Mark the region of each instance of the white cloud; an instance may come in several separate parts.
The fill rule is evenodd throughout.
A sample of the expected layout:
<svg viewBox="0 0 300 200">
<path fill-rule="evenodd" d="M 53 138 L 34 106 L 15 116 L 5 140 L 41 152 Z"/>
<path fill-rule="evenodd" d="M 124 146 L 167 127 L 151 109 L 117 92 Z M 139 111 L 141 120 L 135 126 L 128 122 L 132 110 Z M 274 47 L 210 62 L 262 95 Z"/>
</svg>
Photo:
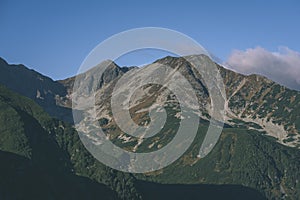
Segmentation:
<svg viewBox="0 0 300 200">
<path fill-rule="evenodd" d="M 278 52 L 270 52 L 260 47 L 255 48 L 242 51 L 236 50 L 232 52 L 225 65 L 226 66 L 238 72 L 245 74 L 259 74 L 263 75 L 276 82 L 286 86 L 290 88 L 300 90 L 300 53 L 292 50 L 286 47 L 282 47 L 278 48 Z"/>
</svg>

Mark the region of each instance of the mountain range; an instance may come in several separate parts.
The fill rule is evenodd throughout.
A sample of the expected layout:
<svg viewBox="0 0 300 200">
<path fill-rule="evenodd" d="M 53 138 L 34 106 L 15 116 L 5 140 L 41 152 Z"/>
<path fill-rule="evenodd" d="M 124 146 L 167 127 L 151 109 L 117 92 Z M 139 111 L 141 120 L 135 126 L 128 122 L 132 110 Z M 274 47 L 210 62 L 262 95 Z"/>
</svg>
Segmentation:
<svg viewBox="0 0 300 200">
<path fill-rule="evenodd" d="M 204 158 L 196 157 L 208 126 L 210 98 L 207 87 L 202 77 L 184 58 L 168 56 L 143 67 L 150 68 L 159 63 L 176 69 L 191 83 L 201 104 L 200 108 L 201 112 L 197 136 L 190 148 L 179 159 L 169 166 L 160 170 L 144 174 L 133 174 L 116 171 L 100 163 L 86 150 L 73 126 L 72 106 L 73 86 L 76 78 L 83 81 L 85 77 L 99 76 L 100 72 L 96 67 L 80 75 L 63 80 L 56 81 L 22 65 L 10 65 L 4 59 L 0 59 L 0 155 L 1 163 L 0 195 L 1 199 L 118 199 L 197 199 L 201 197 L 207 199 L 296 199 L 300 198 L 300 134 L 300 93 L 282 86 L 264 77 L 257 75 L 246 76 L 229 70 L 219 65 L 216 65 L 223 79 L 227 99 L 225 103 L 226 113 L 225 125 L 219 141 L 213 150 Z M 139 70 L 135 67 L 121 67 L 110 61 L 110 65 L 96 84 L 96 95 L 100 99 L 96 103 L 98 110 L 97 115 L 110 139 L 119 146 L 133 152 L 154 151 L 172 141 L 179 119 L 176 108 L 170 108 L 167 124 L 157 136 L 143 141 L 125 134 L 117 127 L 110 110 L 110 98 L 114 87 L 119 79 L 130 70 Z M 132 116 L 137 124 L 142 124 L 149 120 L 147 112 L 136 112 L 153 103 L 154 99 L 148 98 L 161 92 L 160 88 L 154 85 L 141 88 L 141 91 L 152 91 L 143 99 L 132 99 Z M 196 55 L 204 64 L 214 62 L 209 58 L 203 55 Z M 82 88 L 90 87 L 82 82 Z M 164 94 L 167 100 L 169 94 Z M 191 196 L 182 195 L 187 193 Z"/>
</svg>

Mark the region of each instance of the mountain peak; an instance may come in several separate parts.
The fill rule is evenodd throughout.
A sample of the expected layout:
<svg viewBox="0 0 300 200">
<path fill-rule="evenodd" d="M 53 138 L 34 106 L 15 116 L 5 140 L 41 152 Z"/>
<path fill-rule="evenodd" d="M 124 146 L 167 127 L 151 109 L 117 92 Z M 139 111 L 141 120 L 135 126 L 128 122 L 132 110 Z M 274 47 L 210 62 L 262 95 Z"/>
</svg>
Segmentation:
<svg viewBox="0 0 300 200">
<path fill-rule="evenodd" d="M 8 88 L 22 95 L 34 100 L 47 111 L 50 115 L 67 121 L 71 121 L 70 117 L 67 119 L 57 116 L 58 112 L 60 116 L 65 114 L 65 109 L 61 110 L 55 105 L 59 102 L 63 102 L 65 100 L 61 99 L 67 95 L 67 90 L 60 82 L 54 81 L 50 78 L 43 75 L 21 64 L 17 65 L 12 64 L 8 64 L 4 59 L 0 59 L 0 84 L 4 85 Z"/>
<path fill-rule="evenodd" d="M 0 58 L 0 66 L 8 65 L 8 62 L 7 64 L 6 60 L 4 60 L 1 56 Z"/>
</svg>

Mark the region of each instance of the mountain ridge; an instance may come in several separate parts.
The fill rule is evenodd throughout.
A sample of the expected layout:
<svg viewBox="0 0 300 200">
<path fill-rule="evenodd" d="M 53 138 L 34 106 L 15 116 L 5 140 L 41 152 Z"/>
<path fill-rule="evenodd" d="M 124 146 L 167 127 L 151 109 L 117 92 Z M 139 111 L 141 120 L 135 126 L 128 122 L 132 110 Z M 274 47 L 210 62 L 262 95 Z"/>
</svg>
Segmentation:
<svg viewBox="0 0 300 200">
<path fill-rule="evenodd" d="M 246 76 L 233 72 L 217 65 L 226 87 L 227 103 L 227 116 L 224 129 L 220 139 L 215 148 L 206 158 L 199 159 L 196 155 L 208 125 L 210 100 L 206 85 L 201 74 L 197 73 L 183 58 L 166 57 L 155 61 L 168 65 L 179 70 L 193 86 L 202 105 L 201 112 L 198 137 L 187 152 L 177 161 L 165 169 L 148 174 L 129 176 L 120 173 L 110 172 L 106 176 L 107 170 L 102 165 L 97 163 L 84 149 L 80 148 L 84 153 L 77 155 L 76 148 L 70 147 L 69 143 L 74 140 L 74 133 L 69 135 L 57 134 L 57 141 L 72 157 L 76 172 L 95 179 L 99 182 L 103 182 L 103 177 L 116 176 L 121 178 L 116 179 L 116 183 L 109 181 L 110 187 L 127 189 L 122 187 L 122 176 L 127 178 L 130 192 L 133 179 L 150 181 L 169 184 L 175 183 L 180 184 L 236 184 L 254 188 L 269 198 L 297 197 L 300 193 L 298 179 L 300 180 L 298 157 L 299 157 L 299 125 L 300 97 L 299 92 L 290 90 L 267 79 L 256 75 Z M 125 72 L 118 66 L 114 64 L 105 72 L 103 77 L 99 77 L 100 83 L 96 83 L 89 89 L 96 88 L 97 95 L 101 101 L 97 102 L 99 119 L 106 118 L 104 126 L 109 133 L 109 137 L 119 146 L 127 148 L 134 145 L 132 151 L 151 150 L 158 149 L 172 139 L 172 135 L 167 131 L 159 136 L 160 140 L 151 137 L 149 141 L 138 141 L 121 132 L 116 126 L 109 111 L 110 96 L 113 88 L 118 80 Z M 52 103 L 51 108 L 64 106 L 71 111 L 72 88 L 76 78 L 72 77 L 57 82 L 64 87 L 64 94 L 58 98 L 53 94 L 44 96 Z M 145 98 L 138 102 L 133 98 L 133 111 L 141 109 L 142 103 L 152 103 Z M 146 118 L 147 112 L 132 114 L 137 123 L 142 123 Z M 174 122 L 180 119 L 176 109 L 169 114 Z M 49 105 L 41 103 L 36 96 L 27 94 L 44 109 Z M 141 89 L 149 90 L 154 94 L 158 91 L 152 85 Z M 59 118 L 61 112 L 56 109 L 52 116 Z M 139 194 L 132 192 L 132 197 L 138 198 Z M 89 164 L 80 163 L 87 159 Z M 23 154 L 30 158 L 30 152 Z M 88 74 L 83 74 L 78 77 L 90 76 Z M 169 129 L 176 128 L 169 125 Z M 256 163 L 253 166 L 248 162 Z M 131 71 L 136 69 L 126 68 Z M 205 62 L 211 62 L 205 58 Z M 145 67 L 151 67 L 151 63 Z M 97 76 L 97 72 L 91 75 Z M 89 86 L 83 84 L 83 88 Z M 33 92 L 38 88 L 34 87 Z M 80 142 L 77 137 L 76 141 Z"/>
<path fill-rule="evenodd" d="M 161 185 L 154 183 L 148 183 L 138 187 L 136 186 L 141 184 L 139 180 L 133 180 L 126 174 L 120 173 L 105 167 L 89 155 L 84 148 L 77 135 L 67 124 L 53 119 L 29 98 L 21 96 L 9 90 L 0 84 L 0 133 L 1 137 L 0 142 L 1 178 L 0 183 L 0 198 L 17 199 L 21 198 L 30 199 L 53 198 L 58 199 L 81 199 L 85 198 L 94 199 L 99 199 L 99 197 L 107 199 L 141 199 L 140 195 L 142 195 L 142 199 L 147 199 L 148 194 L 154 192 L 149 189 L 149 184 L 153 187 L 161 188 Z M 198 189 L 204 189 L 207 187 L 219 189 L 223 197 L 231 197 L 231 191 L 230 187 L 214 185 L 209 186 L 197 184 L 192 187 L 186 186 L 195 195 L 199 194 Z M 260 193 L 242 186 L 242 189 L 235 189 L 238 195 L 248 194 L 261 197 Z M 14 145 L 23 134 L 28 141 L 22 144 Z M 175 199 L 184 192 L 184 188 L 179 186 L 177 195 L 172 196 Z M 210 191 L 200 194 L 210 198 L 214 191 Z M 4 110 L 4 108 L 11 108 L 20 117 L 17 117 L 9 111 Z M 137 193 L 133 187 L 137 187 L 142 193 Z M 21 124 L 20 129 L 16 126 L 19 119 Z M 20 132 L 15 132 L 13 128 L 18 128 Z M 161 193 L 157 195 L 162 198 Z M 7 136 L 13 137 L 11 140 Z M 6 123 L 9 121 L 13 123 Z"/>
<path fill-rule="evenodd" d="M 233 123 L 228 120 L 239 120 L 259 125 L 270 135 L 279 139 L 279 142 L 290 146 L 300 146 L 300 139 L 297 135 L 300 131 L 300 121 L 296 119 L 300 117 L 296 112 L 300 109 L 298 104 L 293 104 L 293 97 L 298 103 L 299 93 L 300 92 L 288 89 L 280 85 L 265 77 L 258 75 L 243 75 L 229 70 L 217 64 L 217 65 L 226 87 L 227 100 L 226 104 L 228 123 Z M 73 122 L 72 113 L 72 104 L 71 100 L 73 85 L 76 77 L 71 77 L 64 80 L 55 81 L 23 66 L 21 75 L 25 69 L 25 74 L 34 74 L 34 82 L 27 80 L 33 78 L 28 76 L 22 77 L 25 81 L 26 85 L 19 81 L 12 81 L 20 78 L 17 72 L 13 73 L 4 71 L 11 68 L 4 59 L 0 63 L 0 69 L 2 76 L 0 74 L 0 83 L 4 84 L 9 88 L 36 101 L 40 105 L 52 116 L 71 123 Z M 174 66 L 182 66 L 186 65 L 185 69 L 179 68 L 180 72 L 185 74 L 189 81 L 197 81 L 194 85 L 197 92 L 202 91 L 202 93 L 208 95 L 207 87 L 199 74 L 194 78 L 190 78 L 192 72 L 188 70 L 192 69 L 184 58 L 168 56 L 157 60 L 153 63 L 159 63 Z M 102 85 L 108 85 L 111 81 L 115 80 L 123 74 L 134 68 L 120 67 L 112 61 L 106 61 L 109 67 L 102 75 L 96 88 L 101 89 Z M 77 76 L 78 81 L 84 76 L 97 76 L 97 74 L 102 73 L 99 66 L 91 69 L 84 73 Z M 28 83 L 31 85 L 41 85 L 29 90 L 25 89 Z M 274 94 L 269 93 L 273 90 L 280 90 L 282 95 Z M 291 114 L 293 118 L 277 117 L 284 115 L 284 116 Z M 280 134 L 270 132 L 271 128 Z M 283 102 L 287 104 L 277 102 L 276 98 Z M 273 102 L 271 106 L 267 105 L 269 102 Z M 290 101 L 294 106 L 288 106 Z M 207 98 L 201 99 L 205 102 Z M 254 93 L 259 93 L 259 97 Z M 15 68 L 15 65 L 10 66 Z M 83 82 L 78 84 L 84 84 Z"/>
</svg>

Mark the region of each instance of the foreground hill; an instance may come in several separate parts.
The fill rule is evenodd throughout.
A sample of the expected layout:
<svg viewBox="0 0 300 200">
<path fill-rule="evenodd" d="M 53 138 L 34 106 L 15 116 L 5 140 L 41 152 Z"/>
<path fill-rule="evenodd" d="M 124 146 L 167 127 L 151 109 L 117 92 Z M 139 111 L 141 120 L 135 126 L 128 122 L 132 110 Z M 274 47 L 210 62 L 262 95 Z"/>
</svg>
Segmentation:
<svg viewBox="0 0 300 200">
<path fill-rule="evenodd" d="M 52 118 L 30 99 L 21 96 L 10 91 L 5 87 L 0 84 L 0 158 L 1 162 L 0 171 L 0 199 L 99 199 L 100 196 L 106 199 L 118 199 L 117 189 L 122 189 L 129 197 L 134 195 L 130 191 L 130 177 L 111 170 L 100 164 L 90 156 L 81 143 L 77 134 L 72 127 L 65 123 Z M 121 185 L 120 181 L 126 181 L 126 185 Z"/>
</svg>

